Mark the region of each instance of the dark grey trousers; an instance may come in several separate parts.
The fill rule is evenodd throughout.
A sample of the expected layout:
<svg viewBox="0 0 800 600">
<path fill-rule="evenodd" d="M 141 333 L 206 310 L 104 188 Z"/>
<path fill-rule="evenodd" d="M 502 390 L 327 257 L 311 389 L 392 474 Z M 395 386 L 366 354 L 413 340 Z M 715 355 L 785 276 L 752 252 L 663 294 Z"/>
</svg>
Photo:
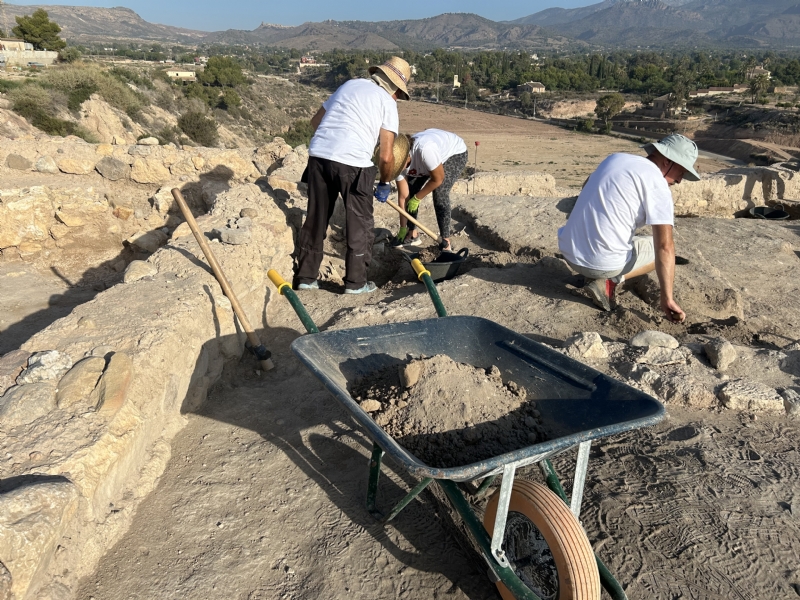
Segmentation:
<svg viewBox="0 0 800 600">
<path fill-rule="evenodd" d="M 451 212 L 450 191 L 465 167 L 468 159 L 468 152 L 452 156 L 443 163 L 445 178 L 442 184 L 433 191 L 433 203 L 441 238 L 449 238 L 451 232 L 450 228 Z M 409 198 L 419 192 L 428 180 L 428 176 L 408 178 L 409 192 Z M 412 231 L 417 227 L 409 221 L 407 230 Z M 408 212 L 412 217 L 417 218 L 417 212 Z"/>
</svg>

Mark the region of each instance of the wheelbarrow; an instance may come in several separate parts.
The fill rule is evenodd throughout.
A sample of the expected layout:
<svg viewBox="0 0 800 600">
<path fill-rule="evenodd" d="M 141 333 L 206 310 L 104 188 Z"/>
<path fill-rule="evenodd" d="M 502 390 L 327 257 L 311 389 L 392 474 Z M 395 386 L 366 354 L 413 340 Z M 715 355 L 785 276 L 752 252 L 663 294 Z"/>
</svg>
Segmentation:
<svg viewBox="0 0 800 600">
<path fill-rule="evenodd" d="M 615 600 L 627 599 L 621 586 L 595 554 L 578 519 L 592 440 L 656 424 L 665 417 L 664 407 L 657 400 L 548 347 L 486 319 L 468 316 L 448 316 L 429 273 L 417 259 L 411 263 L 431 296 L 439 318 L 320 333 L 291 287 L 272 269 L 268 275 L 279 291 L 289 300 L 310 335 L 295 339 L 290 349 L 352 415 L 373 441 L 366 501 L 367 511 L 386 524 L 435 481 L 461 520 L 488 568 L 488 573 L 504 599 L 531 600 L 557 599 L 598 600 L 601 584 Z M 402 361 L 409 355 L 442 355 L 481 368 L 498 367 L 504 380 L 512 379 L 527 390 L 527 397 L 535 400 L 541 424 L 547 433 L 547 440 L 477 462 L 444 469 L 426 464 L 386 433 L 350 395 L 349 388 L 361 377 Z M 382 460 L 386 453 L 420 482 L 386 514 L 379 512 L 376 500 Z M 578 450 L 571 499 L 567 498 L 550 458 L 577 446 Z M 514 478 L 518 468 L 538 464 L 548 486 Z M 490 498 L 482 522 L 467 497 L 475 501 L 485 497 L 497 476 L 502 476 L 501 484 Z"/>
<path fill-rule="evenodd" d="M 774 207 L 764 206 L 757 206 L 750 209 L 749 212 L 751 216 L 758 219 L 779 220 L 784 220 L 789 218 L 789 213 L 784 210 L 783 204 L 778 204 Z"/>
</svg>

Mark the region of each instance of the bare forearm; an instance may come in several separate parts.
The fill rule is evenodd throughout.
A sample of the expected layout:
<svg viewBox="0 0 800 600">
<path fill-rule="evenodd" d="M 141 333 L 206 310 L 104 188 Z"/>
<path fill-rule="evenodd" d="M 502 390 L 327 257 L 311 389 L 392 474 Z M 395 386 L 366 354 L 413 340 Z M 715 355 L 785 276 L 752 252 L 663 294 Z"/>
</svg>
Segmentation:
<svg viewBox="0 0 800 600">
<path fill-rule="evenodd" d="M 655 247 L 656 259 L 656 273 L 659 280 L 662 299 L 673 300 L 675 264 L 675 252 L 673 243 L 659 245 Z"/>
<path fill-rule="evenodd" d="M 315 133 L 320 124 L 326 112 L 324 108 L 320 107 L 316 114 L 312 117 L 311 122 L 311 127 Z"/>
<path fill-rule="evenodd" d="M 395 133 L 381 128 L 379 138 L 379 162 L 378 166 L 380 175 L 380 182 L 388 182 L 392 179 L 394 167 L 394 159 L 393 148 L 395 137 Z"/>
</svg>

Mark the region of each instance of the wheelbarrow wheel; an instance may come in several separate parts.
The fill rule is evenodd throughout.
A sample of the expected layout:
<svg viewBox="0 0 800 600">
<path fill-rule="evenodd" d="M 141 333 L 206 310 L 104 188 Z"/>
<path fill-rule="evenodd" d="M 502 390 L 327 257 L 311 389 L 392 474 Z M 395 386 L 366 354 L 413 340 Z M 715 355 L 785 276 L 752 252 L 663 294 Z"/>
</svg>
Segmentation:
<svg viewBox="0 0 800 600">
<path fill-rule="evenodd" d="M 600 600 L 600 578 L 593 550 L 580 523 L 561 499 L 544 485 L 532 481 L 518 480 L 513 485 L 506 528 L 503 540 L 503 548 L 514 571 L 527 587 L 543 600 Z M 488 501 L 484 517 L 484 526 L 492 536 L 499 497 L 499 488 Z M 515 596 L 498 580 L 497 586 L 501 596 L 506 600 L 514 600 Z"/>
</svg>

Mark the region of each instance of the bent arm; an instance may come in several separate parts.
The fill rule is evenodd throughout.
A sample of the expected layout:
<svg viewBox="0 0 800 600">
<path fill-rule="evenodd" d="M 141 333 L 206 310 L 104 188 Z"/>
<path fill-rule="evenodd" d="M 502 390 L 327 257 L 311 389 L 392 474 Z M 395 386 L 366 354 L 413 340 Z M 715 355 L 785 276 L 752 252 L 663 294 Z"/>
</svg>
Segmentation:
<svg viewBox="0 0 800 600">
<path fill-rule="evenodd" d="M 675 301 L 673 297 L 673 293 L 675 266 L 675 255 L 672 225 L 652 225 L 654 243 L 656 272 L 660 285 L 661 307 L 668 319 L 673 322 L 682 322 L 685 318 L 685 313 Z"/>
<path fill-rule="evenodd" d="M 392 179 L 394 163 L 393 149 L 395 134 L 388 130 L 381 128 L 379 136 L 379 163 L 378 165 L 380 176 L 381 183 L 388 182 Z"/>
<path fill-rule="evenodd" d="M 311 127 L 315 133 L 324 116 L 326 112 L 325 107 L 320 107 L 316 114 L 312 117 L 311 122 Z"/>
<path fill-rule="evenodd" d="M 441 164 L 431 171 L 429 179 L 416 195 L 417 199 L 421 199 L 442 185 L 445 178 L 445 172 L 442 164 Z"/>
</svg>

